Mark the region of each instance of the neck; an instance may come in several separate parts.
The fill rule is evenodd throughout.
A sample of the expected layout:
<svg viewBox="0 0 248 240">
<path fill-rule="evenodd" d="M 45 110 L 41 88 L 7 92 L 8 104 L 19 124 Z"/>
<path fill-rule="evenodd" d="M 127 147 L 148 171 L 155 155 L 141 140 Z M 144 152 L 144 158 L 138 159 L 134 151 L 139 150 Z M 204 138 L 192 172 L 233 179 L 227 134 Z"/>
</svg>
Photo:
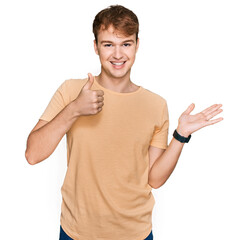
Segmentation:
<svg viewBox="0 0 248 240">
<path fill-rule="evenodd" d="M 97 82 L 102 86 L 113 91 L 120 92 L 120 93 L 131 92 L 135 89 L 134 88 L 135 85 L 131 82 L 130 77 L 130 73 L 125 75 L 124 77 L 116 78 L 117 77 L 112 77 L 108 75 L 104 72 L 102 71 L 96 78 Z"/>
</svg>

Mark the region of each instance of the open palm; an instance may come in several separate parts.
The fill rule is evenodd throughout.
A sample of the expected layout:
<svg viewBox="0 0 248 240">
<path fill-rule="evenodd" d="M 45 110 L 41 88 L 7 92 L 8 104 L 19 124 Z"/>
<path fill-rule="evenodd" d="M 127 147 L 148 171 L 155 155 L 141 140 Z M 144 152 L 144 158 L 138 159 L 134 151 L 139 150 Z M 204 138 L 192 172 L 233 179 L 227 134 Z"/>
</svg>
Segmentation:
<svg viewBox="0 0 248 240">
<path fill-rule="evenodd" d="M 219 108 L 223 105 L 221 104 L 215 104 L 207 108 L 201 112 L 194 115 L 190 115 L 190 114 L 196 106 L 192 103 L 187 109 L 187 110 L 182 113 L 178 121 L 178 126 L 177 130 L 179 134 L 184 135 L 182 136 L 187 137 L 194 132 L 204 127 L 220 122 L 220 121 L 224 119 L 221 117 L 216 119 L 210 120 L 211 119 L 223 111 L 223 110 Z"/>
</svg>

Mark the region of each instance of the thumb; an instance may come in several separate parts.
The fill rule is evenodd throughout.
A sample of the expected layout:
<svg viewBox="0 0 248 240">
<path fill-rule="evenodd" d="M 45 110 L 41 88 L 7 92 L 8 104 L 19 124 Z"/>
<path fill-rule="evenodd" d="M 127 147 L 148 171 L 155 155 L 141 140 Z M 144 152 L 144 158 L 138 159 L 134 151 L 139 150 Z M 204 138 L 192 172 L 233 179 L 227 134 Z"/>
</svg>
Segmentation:
<svg viewBox="0 0 248 240">
<path fill-rule="evenodd" d="M 193 103 L 189 105 L 189 106 L 183 114 L 189 115 L 193 110 L 195 108 L 195 104 Z"/>
<path fill-rule="evenodd" d="M 94 79 L 91 73 L 88 73 L 88 80 L 84 86 L 83 88 L 86 89 L 90 89 L 92 86 L 94 82 Z"/>
</svg>

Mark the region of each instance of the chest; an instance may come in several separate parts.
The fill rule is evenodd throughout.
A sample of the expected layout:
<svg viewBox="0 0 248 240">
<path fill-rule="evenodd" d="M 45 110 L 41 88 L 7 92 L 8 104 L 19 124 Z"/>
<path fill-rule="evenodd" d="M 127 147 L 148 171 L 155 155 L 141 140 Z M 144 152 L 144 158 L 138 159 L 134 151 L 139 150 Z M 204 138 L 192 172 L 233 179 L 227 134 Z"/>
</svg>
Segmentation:
<svg viewBox="0 0 248 240">
<path fill-rule="evenodd" d="M 154 131 L 155 127 L 158 123 L 158 117 L 155 110 L 144 105 L 145 103 L 137 101 L 135 103 L 131 101 L 113 101 L 111 102 L 107 100 L 104 104 L 102 111 L 94 115 L 84 116 L 79 117 L 77 121 L 73 125 L 69 132 L 69 136 L 75 140 L 87 141 L 87 143 L 91 142 L 93 144 L 104 145 L 123 146 L 143 146 L 148 147 Z"/>
</svg>

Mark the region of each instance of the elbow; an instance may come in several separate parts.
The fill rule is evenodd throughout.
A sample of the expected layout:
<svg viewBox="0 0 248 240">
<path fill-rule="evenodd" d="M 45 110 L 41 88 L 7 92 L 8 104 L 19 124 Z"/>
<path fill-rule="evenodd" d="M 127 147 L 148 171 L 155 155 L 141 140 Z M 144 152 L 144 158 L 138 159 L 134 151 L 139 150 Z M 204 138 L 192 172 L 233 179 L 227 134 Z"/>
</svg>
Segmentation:
<svg viewBox="0 0 248 240">
<path fill-rule="evenodd" d="M 158 189 L 159 187 L 160 186 L 156 186 L 149 184 L 153 189 Z"/>
<path fill-rule="evenodd" d="M 30 154 L 30 145 L 29 147 L 30 143 L 30 139 L 29 141 L 30 136 L 31 135 L 29 135 L 27 140 L 25 153 L 25 157 L 27 161 L 30 165 L 34 165 L 35 164 L 34 161 L 32 161 Z"/>
<path fill-rule="evenodd" d="M 36 164 L 35 161 L 31 158 L 30 153 L 28 150 L 28 147 L 25 152 L 25 157 L 27 161 L 30 165 L 35 165 Z"/>
<path fill-rule="evenodd" d="M 149 184 L 148 182 L 149 186 L 153 188 L 154 189 L 158 189 L 160 186 L 156 184 L 149 182 Z"/>
<path fill-rule="evenodd" d="M 30 165 L 34 165 L 37 164 L 46 159 L 50 156 L 48 155 L 41 155 L 41 153 L 35 149 L 28 147 L 27 148 L 25 152 L 25 157 L 27 161 Z"/>
<path fill-rule="evenodd" d="M 157 189 L 161 187 L 157 185 L 156 185 L 151 187 L 155 189 Z"/>
<path fill-rule="evenodd" d="M 27 161 L 30 165 L 36 165 L 34 164 L 38 163 L 36 154 L 34 154 L 38 151 L 35 151 L 32 140 L 30 137 L 31 134 L 30 134 L 27 140 L 26 148 L 25 153 L 25 157 Z"/>
<path fill-rule="evenodd" d="M 153 189 L 157 189 L 161 186 L 157 183 L 159 182 L 157 180 L 159 179 L 154 178 L 152 174 L 150 173 L 152 172 L 149 172 L 148 181 L 149 186 L 153 188 Z"/>
<path fill-rule="evenodd" d="M 29 139 L 28 137 L 27 144 L 25 152 L 25 157 L 27 161 L 30 165 L 34 165 L 38 162 L 35 160 L 34 154 L 33 154 L 34 152 L 33 147 L 32 149 L 30 145 L 31 143 Z"/>
</svg>

